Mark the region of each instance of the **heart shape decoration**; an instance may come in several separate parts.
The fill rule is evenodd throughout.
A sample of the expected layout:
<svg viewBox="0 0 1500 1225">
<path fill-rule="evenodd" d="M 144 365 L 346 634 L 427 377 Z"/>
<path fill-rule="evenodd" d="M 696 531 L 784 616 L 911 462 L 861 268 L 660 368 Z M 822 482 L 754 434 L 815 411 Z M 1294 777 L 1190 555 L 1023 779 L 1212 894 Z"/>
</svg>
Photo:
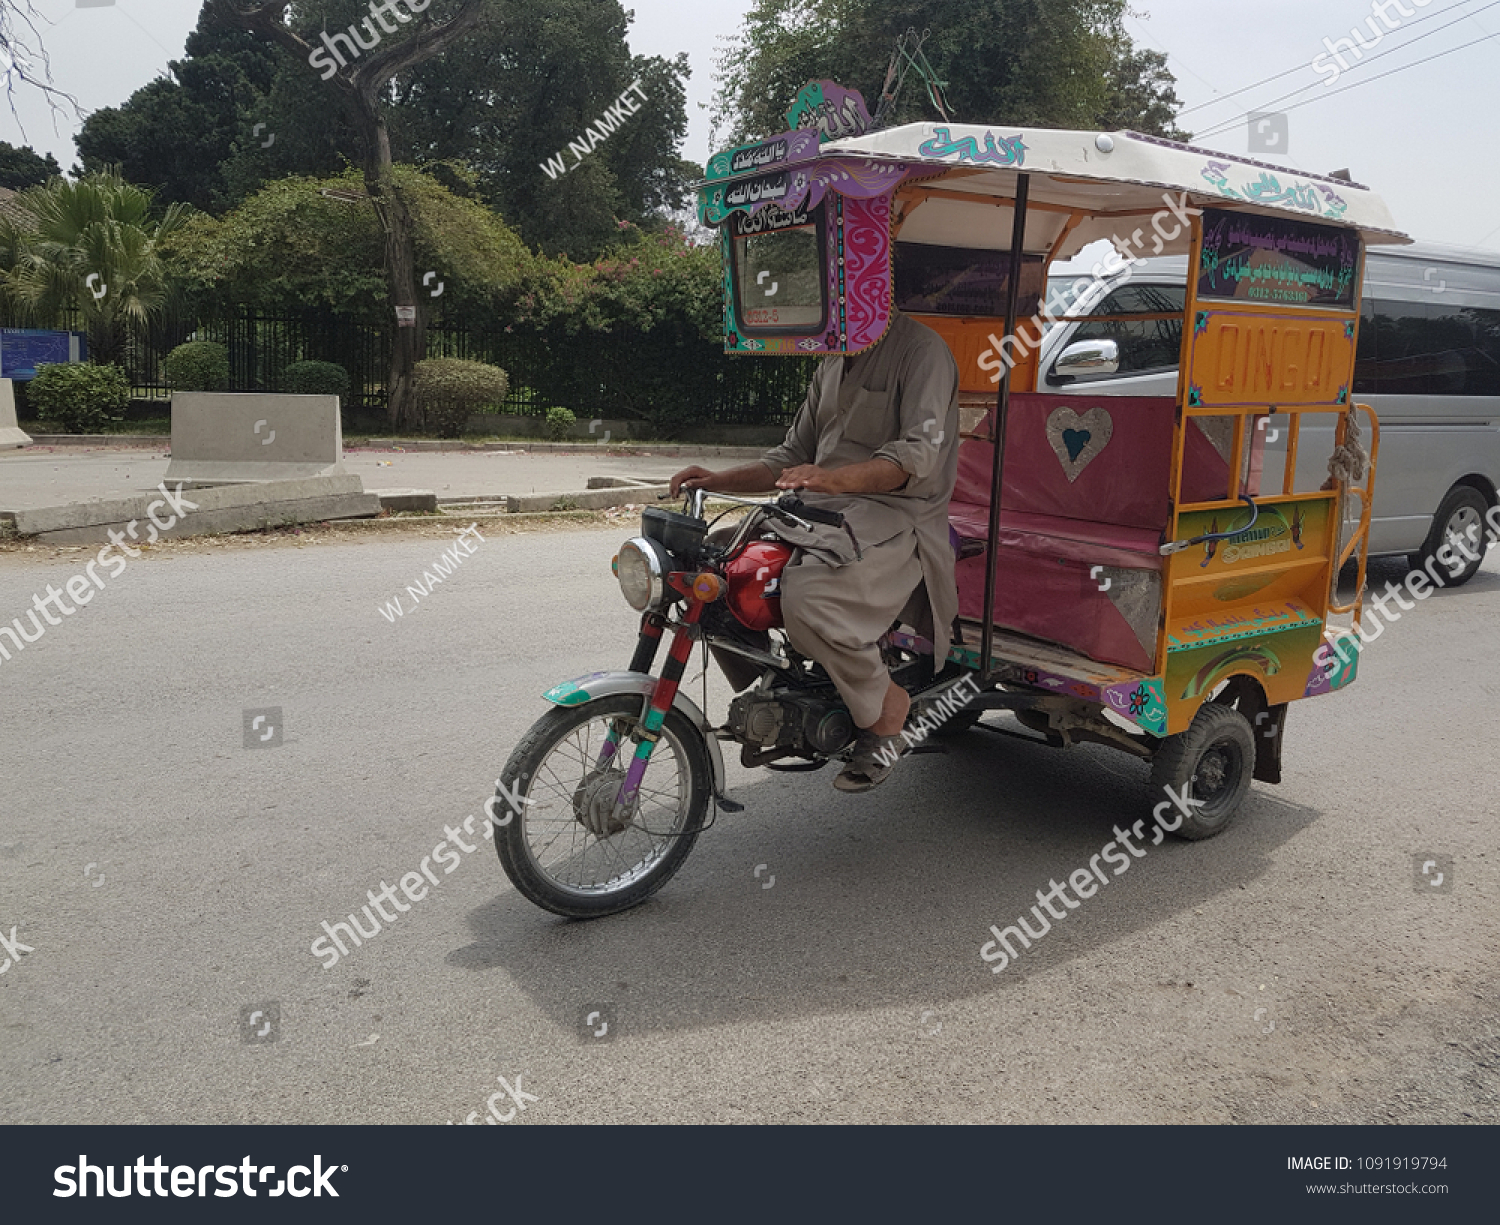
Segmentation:
<svg viewBox="0 0 1500 1225">
<path fill-rule="evenodd" d="M 1048 440 L 1061 465 L 1070 484 L 1074 482 L 1081 473 L 1109 442 L 1113 431 L 1113 420 L 1106 408 L 1095 406 L 1081 415 L 1067 407 L 1057 408 L 1047 417 L 1045 430 Z"/>
</svg>

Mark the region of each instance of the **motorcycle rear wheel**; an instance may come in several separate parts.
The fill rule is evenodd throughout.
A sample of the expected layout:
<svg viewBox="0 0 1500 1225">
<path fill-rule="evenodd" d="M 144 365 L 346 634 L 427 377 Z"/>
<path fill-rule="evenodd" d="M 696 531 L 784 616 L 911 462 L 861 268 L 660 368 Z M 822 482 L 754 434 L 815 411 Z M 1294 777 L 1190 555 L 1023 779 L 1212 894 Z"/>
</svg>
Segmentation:
<svg viewBox="0 0 1500 1225">
<path fill-rule="evenodd" d="M 639 722 L 644 698 L 620 693 L 574 707 L 555 707 L 536 722 L 511 755 L 502 774 L 494 840 L 503 868 L 521 894 L 542 908 L 569 918 L 597 918 L 631 909 L 662 887 L 681 867 L 699 834 L 712 790 L 711 765 L 701 730 L 675 708 L 668 714 L 642 783 L 635 809 L 622 825 L 611 817 L 612 800 L 635 748 L 628 734 Z M 611 724 L 621 729 L 620 750 L 602 769 L 598 760 Z M 516 796 L 520 813 L 513 812 L 506 796 Z"/>
</svg>

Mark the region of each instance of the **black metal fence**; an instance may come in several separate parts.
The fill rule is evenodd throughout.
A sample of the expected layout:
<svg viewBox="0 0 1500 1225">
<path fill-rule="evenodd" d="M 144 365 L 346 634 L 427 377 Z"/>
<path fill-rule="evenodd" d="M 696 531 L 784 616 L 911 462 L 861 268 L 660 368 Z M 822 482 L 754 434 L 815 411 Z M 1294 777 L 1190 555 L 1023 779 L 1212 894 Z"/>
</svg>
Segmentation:
<svg viewBox="0 0 1500 1225">
<path fill-rule="evenodd" d="M 570 409 L 580 418 L 643 418 L 664 432 L 692 425 L 774 426 L 789 423 L 805 393 L 816 359 L 731 356 L 695 335 L 675 334 L 667 327 L 648 333 L 622 331 L 571 336 L 522 330 L 481 331 L 452 326 L 430 326 L 426 332 L 427 354 L 483 361 L 503 368 L 510 376 L 505 413 L 539 413 L 556 404 Z M 339 316 L 311 311 L 298 316 L 274 315 L 243 309 L 206 321 L 166 316 L 131 329 L 124 360 L 137 399 L 166 399 L 171 395 L 162 366 L 167 353 L 189 339 L 217 341 L 228 348 L 232 391 L 279 391 L 283 370 L 295 360 L 322 360 L 344 367 L 352 380 L 348 407 L 368 416 L 385 412 L 391 331 Z"/>
</svg>

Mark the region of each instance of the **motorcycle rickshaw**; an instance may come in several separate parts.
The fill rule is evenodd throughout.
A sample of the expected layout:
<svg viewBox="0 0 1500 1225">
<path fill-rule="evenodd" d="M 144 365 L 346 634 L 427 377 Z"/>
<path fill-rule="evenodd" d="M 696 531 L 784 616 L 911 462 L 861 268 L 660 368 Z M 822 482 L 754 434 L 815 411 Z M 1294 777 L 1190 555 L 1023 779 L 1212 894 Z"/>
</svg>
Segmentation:
<svg viewBox="0 0 1500 1225">
<path fill-rule="evenodd" d="M 882 339 L 895 306 L 939 333 L 960 370 L 961 441 L 950 519 L 961 614 L 947 662 L 906 626 L 881 642 L 893 675 L 913 696 L 911 723 L 949 733 L 992 711 L 1012 711 L 1023 735 L 1061 748 L 1092 741 L 1149 761 L 1153 784 L 1192 798 L 1178 836 L 1208 838 L 1230 824 L 1253 778 L 1277 784 L 1288 705 L 1353 683 L 1378 435 L 1374 413 L 1351 400 L 1365 243 L 1407 242 L 1375 193 L 1344 178 L 1312 176 L 1138 134 L 919 123 L 872 132 L 860 96 L 826 81 L 804 88 L 782 135 L 714 155 L 698 192 L 699 219 L 721 235 L 727 352 L 766 357 L 855 354 Z M 726 795 L 721 741 L 738 743 L 745 765 L 814 768 L 846 755 L 856 729 L 828 677 L 779 635 L 778 579 L 792 549 L 774 535 L 777 524 L 839 523 L 791 494 L 760 500 L 690 492 L 681 512 L 652 506 L 613 563 L 624 599 L 642 618 L 629 667 L 581 676 L 545 693 L 551 706 L 509 758 L 491 814 L 501 863 L 522 894 L 545 909 L 575 918 L 617 913 L 647 898 L 683 864 L 713 805 L 729 813 L 743 809 Z M 1103 238 L 1114 245 L 1103 276 L 1128 257 L 1189 252 L 1190 273 L 1181 310 L 1111 294 L 1115 340 L 1075 343 L 1040 371 L 1036 343 L 1053 316 L 1043 299 L 1049 265 Z M 1053 388 L 1114 368 L 1131 345 L 1166 346 L 1179 371 L 1176 396 L 1060 394 Z M 698 641 L 752 660 L 761 673 L 716 724 L 680 687 Z M 1309 414 L 1331 414 L 1336 445 L 1325 480 L 1299 482 L 1298 439 Z M 709 534 L 708 501 L 748 508 L 734 531 Z M 1358 566 L 1353 601 L 1337 603 L 1339 570 L 1352 557 Z M 1287 437 L 1279 449 L 1266 445 L 1270 416 L 1283 414 Z M 757 647 L 738 628 L 770 632 Z"/>
</svg>

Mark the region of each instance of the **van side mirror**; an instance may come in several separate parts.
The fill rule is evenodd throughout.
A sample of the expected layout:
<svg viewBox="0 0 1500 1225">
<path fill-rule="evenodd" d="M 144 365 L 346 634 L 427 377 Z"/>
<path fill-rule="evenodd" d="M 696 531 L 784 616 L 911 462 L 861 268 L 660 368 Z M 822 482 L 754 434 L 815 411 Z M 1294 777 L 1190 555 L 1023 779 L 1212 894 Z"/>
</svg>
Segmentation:
<svg viewBox="0 0 1500 1225">
<path fill-rule="evenodd" d="M 1114 374 L 1119 370 L 1119 347 L 1116 341 L 1109 339 L 1096 339 L 1070 343 L 1057 358 L 1047 376 L 1049 383 L 1060 384 L 1082 375 Z"/>
</svg>

